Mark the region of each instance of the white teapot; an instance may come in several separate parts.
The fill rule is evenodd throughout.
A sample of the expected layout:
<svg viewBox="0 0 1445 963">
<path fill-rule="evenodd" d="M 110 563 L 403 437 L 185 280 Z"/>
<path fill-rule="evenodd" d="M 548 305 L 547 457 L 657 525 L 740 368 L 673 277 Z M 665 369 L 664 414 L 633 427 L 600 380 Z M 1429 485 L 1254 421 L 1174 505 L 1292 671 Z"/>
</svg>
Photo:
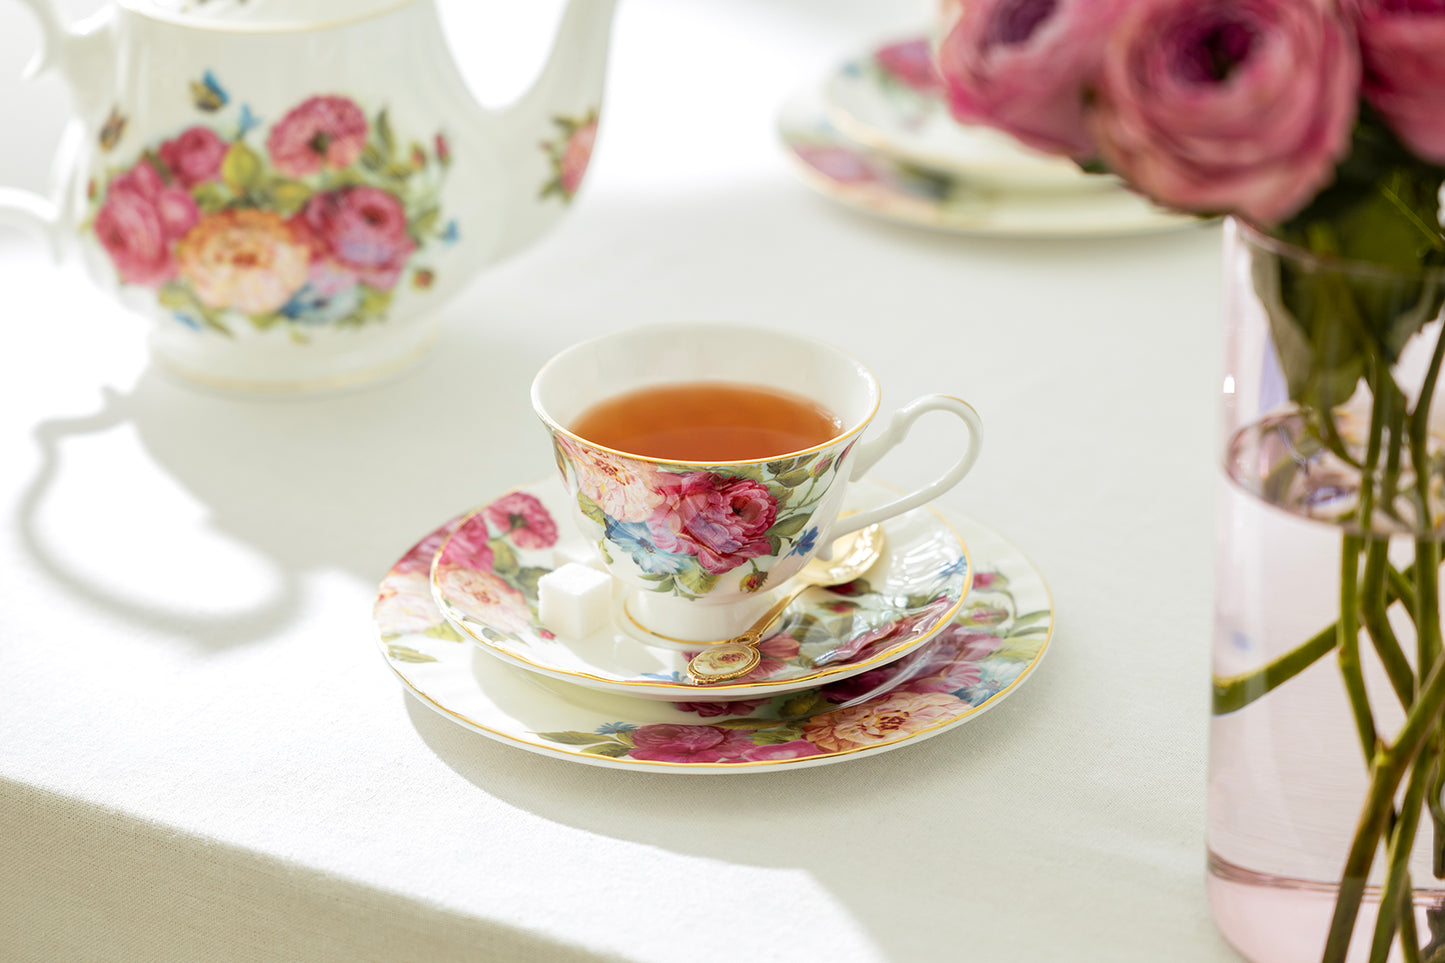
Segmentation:
<svg viewBox="0 0 1445 963">
<path fill-rule="evenodd" d="M 0 218 L 37 228 L 61 254 L 79 250 L 92 275 L 150 318 L 152 355 L 165 368 L 209 385 L 252 391 L 314 390 L 362 382 L 401 369 L 424 354 L 437 337 L 440 305 L 483 266 L 531 243 L 561 218 L 581 182 L 595 138 L 615 0 L 570 0 L 546 67 L 529 91 L 502 113 L 475 103 L 450 55 L 433 0 L 115 0 L 92 19 L 67 27 L 54 0 L 23 0 L 43 25 L 43 49 L 31 71 L 58 70 L 68 83 L 76 111 L 58 150 L 55 196 L 0 187 Z"/>
</svg>

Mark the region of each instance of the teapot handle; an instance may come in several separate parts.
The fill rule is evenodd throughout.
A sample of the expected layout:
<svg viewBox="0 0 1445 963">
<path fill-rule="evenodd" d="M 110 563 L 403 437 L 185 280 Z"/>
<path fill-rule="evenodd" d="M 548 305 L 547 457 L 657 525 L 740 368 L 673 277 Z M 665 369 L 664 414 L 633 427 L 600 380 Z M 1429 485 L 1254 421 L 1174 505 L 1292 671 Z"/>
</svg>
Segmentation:
<svg viewBox="0 0 1445 963">
<path fill-rule="evenodd" d="M 42 32 L 40 48 L 22 73 L 22 79 L 29 82 L 54 68 L 64 71 L 73 47 L 82 34 L 74 32 L 65 25 L 57 0 L 18 0 L 34 14 Z M 33 191 L 12 187 L 0 186 L 0 223 L 10 223 L 35 232 L 48 242 L 52 254 L 58 253 L 60 246 L 60 206 L 56 200 Z"/>
</svg>

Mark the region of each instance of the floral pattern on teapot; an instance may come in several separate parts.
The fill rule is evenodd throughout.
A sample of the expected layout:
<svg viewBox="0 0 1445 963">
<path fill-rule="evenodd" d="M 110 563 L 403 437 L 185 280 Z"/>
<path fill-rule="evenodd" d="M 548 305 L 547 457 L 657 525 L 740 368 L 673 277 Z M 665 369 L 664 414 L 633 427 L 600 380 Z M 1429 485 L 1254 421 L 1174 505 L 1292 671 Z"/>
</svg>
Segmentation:
<svg viewBox="0 0 1445 963">
<path fill-rule="evenodd" d="M 338 94 L 309 95 L 267 128 L 242 104 L 237 121 L 224 128 L 217 113 L 231 99 L 209 71 L 202 83 L 192 83 L 195 107 L 211 117 L 145 149 L 129 166 L 109 171 L 103 190 L 92 184 L 92 229 L 123 284 L 153 289 L 160 304 L 185 325 L 234 336 L 237 323 L 263 330 L 283 324 L 301 341 L 308 325 L 352 326 L 384 320 L 397 287 L 406 281 L 421 291 L 435 283 L 435 269 L 417 263 L 429 245 L 454 243 L 459 236 L 456 221 L 444 221 L 439 195 L 452 159 L 446 135 L 437 132 L 428 142 L 401 143 L 384 108 L 370 118 L 354 100 Z"/>
<path fill-rule="evenodd" d="M 580 187 L 589 163 L 598 129 L 599 111 L 594 108 L 582 117 L 557 116 L 552 119 L 561 135 L 559 140 L 544 142 L 541 146 L 550 159 L 554 176 L 541 189 L 539 197 L 544 199 L 553 196 L 559 197 L 564 203 L 570 203 Z"/>
</svg>

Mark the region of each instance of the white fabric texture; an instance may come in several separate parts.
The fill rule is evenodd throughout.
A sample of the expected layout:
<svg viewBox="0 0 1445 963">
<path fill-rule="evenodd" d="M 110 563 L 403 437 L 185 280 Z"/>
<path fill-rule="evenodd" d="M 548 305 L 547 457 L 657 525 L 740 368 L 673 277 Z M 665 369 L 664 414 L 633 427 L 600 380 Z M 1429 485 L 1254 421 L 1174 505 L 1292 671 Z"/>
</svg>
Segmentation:
<svg viewBox="0 0 1445 963">
<path fill-rule="evenodd" d="M 259 400 L 207 394 L 147 366 L 143 323 L 23 235 L 0 228 L 0 273 L 10 345 L 0 356 L 0 961 L 359 960 L 891 961 L 958 960 L 1213 961 L 1235 958 L 1211 925 L 1204 889 L 1204 816 L 1219 305 L 1219 231 L 1206 225 L 1149 237 L 1053 242 L 952 237 L 871 220 L 810 193 L 790 168 L 772 128 L 781 99 L 869 42 L 919 28 L 933 7 L 922 0 L 623 0 L 594 166 L 568 220 L 534 248 L 481 274 L 447 309 L 443 342 L 422 366 L 388 383 L 315 399 Z M 455 727 L 406 694 L 376 650 L 369 616 L 376 582 L 412 542 L 452 515 L 553 470 L 546 435 L 527 406 L 530 377 L 551 354 L 587 335 L 667 319 L 732 319 L 817 334 L 864 358 L 883 384 L 885 412 L 928 390 L 961 395 L 981 412 L 988 432 L 978 466 L 944 504 L 985 521 L 1032 557 L 1051 587 L 1058 617 L 1051 651 L 1035 675 L 1001 706 L 951 732 L 885 754 L 796 771 L 709 777 L 597 769 L 528 754 Z M 558 4 L 447 1 L 442 7 L 464 72 L 495 103 L 515 95 L 541 58 Z M 38 187 L 65 102 L 53 80 L 27 90 L 15 78 L 37 31 L 15 4 L 0 8 L 0 102 L 7 126 L 0 182 Z M 874 475 L 916 485 L 948 462 L 926 435 L 956 426 L 933 418 Z"/>
</svg>

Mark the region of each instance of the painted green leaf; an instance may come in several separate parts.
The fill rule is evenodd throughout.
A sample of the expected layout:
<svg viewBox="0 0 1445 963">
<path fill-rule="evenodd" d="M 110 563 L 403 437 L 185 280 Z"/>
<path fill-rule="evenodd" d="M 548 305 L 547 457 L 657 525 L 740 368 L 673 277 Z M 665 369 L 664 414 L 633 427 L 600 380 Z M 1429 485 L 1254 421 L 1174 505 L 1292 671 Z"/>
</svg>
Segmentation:
<svg viewBox="0 0 1445 963">
<path fill-rule="evenodd" d="M 274 199 L 277 211 L 282 217 L 289 217 L 301 210 L 312 195 L 311 188 L 305 184 L 298 181 L 278 180 L 271 185 L 271 194 Z"/>
<path fill-rule="evenodd" d="M 248 316 L 254 326 L 259 330 L 266 330 L 275 325 L 284 321 L 285 319 L 282 315 L 272 312 L 272 313 L 252 315 Z"/>
<path fill-rule="evenodd" d="M 590 746 L 598 743 L 600 736 L 595 732 L 584 732 L 573 731 L 539 732 L 532 733 L 539 737 L 556 743 L 569 745 Z"/>
<path fill-rule="evenodd" d="M 520 571 L 520 564 L 513 549 L 503 540 L 499 538 L 491 540 L 488 544 L 493 553 L 493 571 L 502 578 L 510 580 L 514 575 Z"/>
<path fill-rule="evenodd" d="M 811 514 L 798 513 L 790 516 L 774 524 L 767 532 L 771 536 L 790 537 L 796 535 L 803 530 L 811 519 Z"/>
<path fill-rule="evenodd" d="M 746 717 L 718 720 L 713 720 L 708 724 L 725 729 L 749 730 L 756 731 L 774 728 L 784 724 L 778 720 L 755 717 Z"/>
<path fill-rule="evenodd" d="M 422 635 L 443 640 L 461 642 L 465 640 L 450 622 L 444 621 L 427 628 Z"/>
<path fill-rule="evenodd" d="M 805 468 L 798 468 L 777 475 L 774 480 L 778 483 L 790 488 L 795 488 L 811 480 L 812 476 Z"/>
<path fill-rule="evenodd" d="M 792 726 L 782 726 L 756 732 L 753 737 L 753 743 L 760 745 L 777 745 L 801 739 L 803 735 L 800 727 Z"/>
<path fill-rule="evenodd" d="M 633 747 L 617 742 L 610 742 L 594 745 L 583 749 L 584 753 L 614 758 L 620 758 L 629 754 Z"/>
<path fill-rule="evenodd" d="M 194 307 L 195 300 L 187 288 L 177 282 L 169 282 L 160 287 L 157 292 L 158 302 L 163 306 L 174 309 Z"/>
<path fill-rule="evenodd" d="M 546 568 L 529 566 L 521 568 L 511 580 L 514 586 L 518 589 L 530 600 L 535 600 L 539 597 L 537 584 L 540 578 L 551 570 Z"/>
<path fill-rule="evenodd" d="M 810 690 L 799 694 L 783 702 L 779 709 L 779 715 L 784 718 L 791 719 L 799 719 L 806 718 L 826 710 L 831 705 L 825 697 L 817 690 Z"/>
<path fill-rule="evenodd" d="M 231 198 L 230 194 L 221 184 L 214 182 L 207 182 L 196 186 L 193 190 L 192 195 L 200 211 L 207 214 L 213 214 L 225 209 Z"/>
<path fill-rule="evenodd" d="M 579 490 L 577 497 L 578 508 L 584 516 L 601 526 L 606 527 L 606 516 L 602 509 L 590 498 Z"/>
<path fill-rule="evenodd" d="M 389 119 L 388 110 L 384 108 L 378 112 L 375 123 L 375 127 L 379 144 L 387 159 L 395 158 L 396 146 L 394 133 Z"/>
<path fill-rule="evenodd" d="M 782 460 L 767 462 L 766 467 L 769 473 L 775 476 L 791 470 L 797 466 L 796 459 L 786 459 Z"/>
<path fill-rule="evenodd" d="M 704 595 L 717 584 L 718 576 L 698 568 L 690 567 L 673 575 L 676 583 L 694 595 Z"/>
<path fill-rule="evenodd" d="M 359 312 L 365 318 L 379 318 L 384 316 L 389 308 L 393 298 L 392 292 L 379 290 L 368 285 L 363 284 L 358 286 L 361 297 Z"/>
<path fill-rule="evenodd" d="M 243 142 L 237 141 L 228 150 L 223 160 L 221 171 L 225 183 L 236 193 L 243 193 L 257 186 L 261 179 L 263 168 L 262 159 Z"/>
<path fill-rule="evenodd" d="M 409 232 L 414 240 L 422 244 L 434 234 L 435 234 L 440 220 L 441 212 L 439 208 L 432 207 L 419 214 L 412 221 L 409 227 Z"/>
<path fill-rule="evenodd" d="M 1019 628 L 1040 621 L 1050 619 L 1053 613 L 1049 610 L 1037 610 L 1031 612 L 1016 616 L 1013 621 L 1014 628 Z"/>
<path fill-rule="evenodd" d="M 386 159 L 374 144 L 366 144 L 359 159 L 361 166 L 369 171 L 378 172 L 385 166 Z"/>
<path fill-rule="evenodd" d="M 436 662 L 436 658 L 408 647 L 394 644 L 390 644 L 387 648 L 389 658 L 396 661 L 411 663 L 417 663 Z"/>
</svg>

